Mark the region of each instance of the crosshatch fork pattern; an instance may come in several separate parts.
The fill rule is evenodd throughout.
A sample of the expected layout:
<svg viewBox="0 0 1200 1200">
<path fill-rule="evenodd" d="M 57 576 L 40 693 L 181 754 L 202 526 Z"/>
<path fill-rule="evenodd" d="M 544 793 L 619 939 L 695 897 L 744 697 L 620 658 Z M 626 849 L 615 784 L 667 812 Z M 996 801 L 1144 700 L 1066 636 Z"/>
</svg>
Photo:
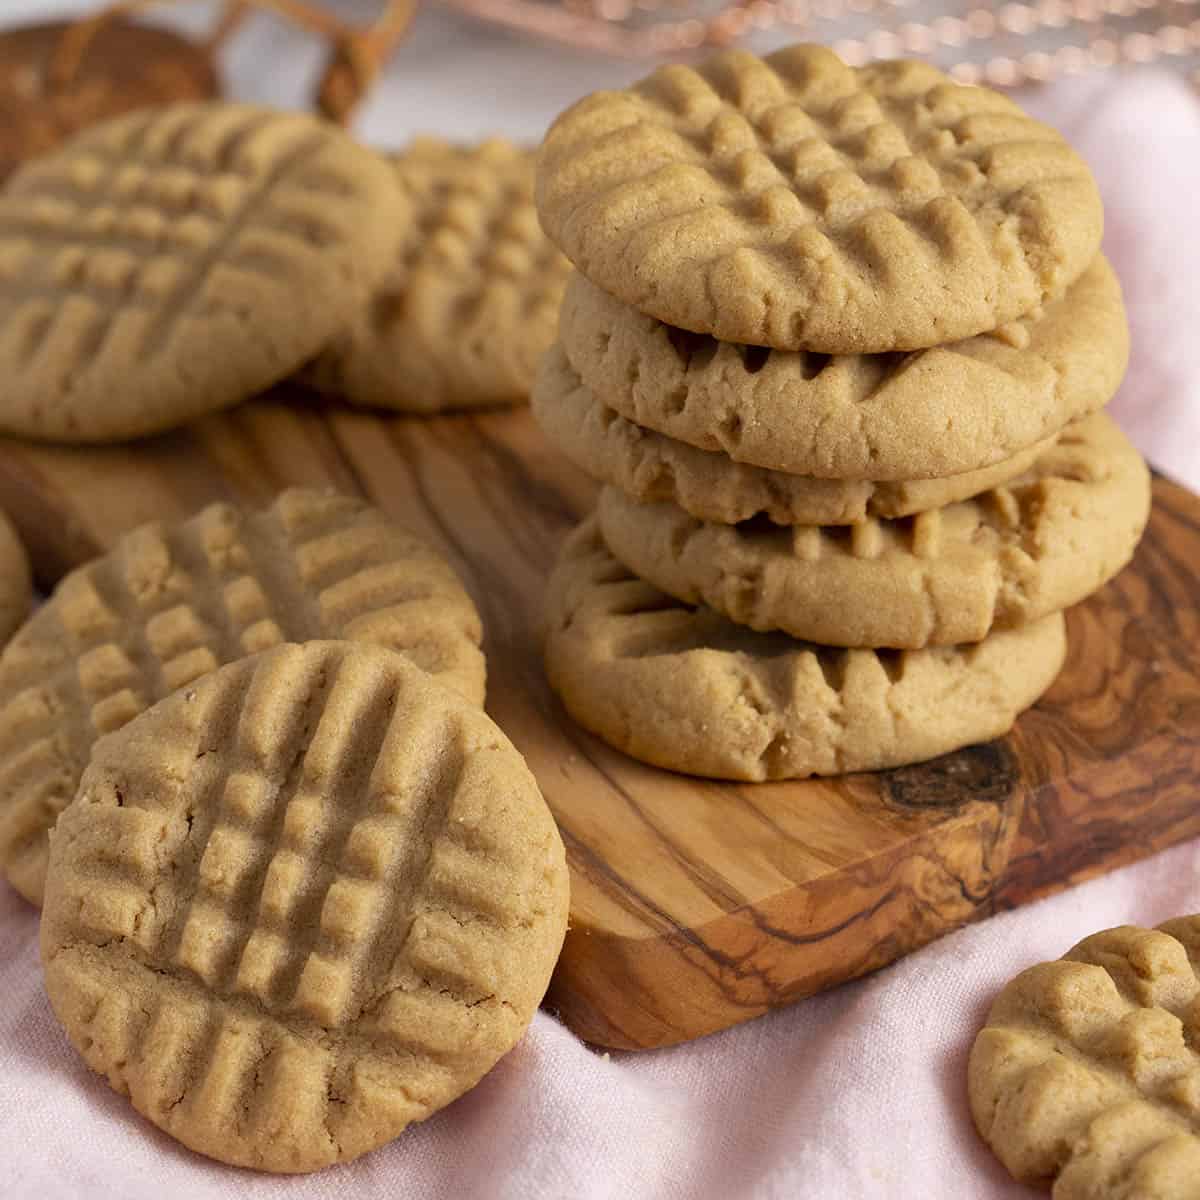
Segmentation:
<svg viewBox="0 0 1200 1200">
<path fill-rule="evenodd" d="M 175 420 L 242 399 L 276 381 L 318 350 L 343 318 L 331 296 L 344 292 L 347 306 L 383 273 L 376 250 L 391 251 L 398 240 L 402 201 L 385 166 L 339 133 L 308 117 L 233 105 L 190 105 L 125 117 L 89 131 L 60 151 L 17 172 L 0 202 L 0 355 L 10 369 L 5 426 L 25 433 L 130 436 L 164 427 L 166 407 Z M 140 389 L 138 415 L 120 414 L 128 429 L 110 412 L 97 412 L 105 399 L 120 409 L 123 391 Z M 248 316 L 273 311 L 280 328 L 264 326 L 248 337 Z M 208 341 L 220 330 L 224 352 L 214 356 Z"/>
<path fill-rule="evenodd" d="M 416 209 L 419 230 L 405 241 L 400 278 L 419 270 L 441 274 L 451 265 L 454 269 L 456 315 L 468 325 L 477 307 L 485 301 L 489 287 L 506 285 L 516 289 L 521 316 L 536 316 L 544 306 L 556 307 L 570 266 L 542 233 L 533 204 L 533 152 L 494 139 L 475 147 L 457 146 L 432 139 L 422 139 L 391 160 Z"/>
<path fill-rule="evenodd" d="M 480 617 L 450 567 L 436 553 L 363 502 L 329 493 L 297 489 L 283 493 L 270 509 L 252 515 L 225 504 L 213 505 L 179 527 L 147 526 L 126 536 L 110 554 L 68 576 L 0 660 L 0 862 L 27 899 L 39 900 L 46 856 L 45 832 L 70 800 L 96 737 L 118 728 L 163 696 L 221 665 L 286 641 L 338 636 L 390 646 L 481 705 L 484 680 Z"/>
<path fill-rule="evenodd" d="M 377 1118 L 387 1137 L 470 1084 L 515 1040 L 545 987 L 565 922 L 565 867 L 550 815 L 517 755 L 480 712 L 427 684 L 425 676 L 378 648 L 314 643 L 281 647 L 212 674 L 98 748 L 77 803 L 64 818 L 65 858 L 47 893 L 48 973 L 89 994 L 107 974 L 127 997 L 144 984 L 180 997 L 176 1012 L 153 1008 L 87 1023 L 85 1055 L 154 1119 L 187 1142 L 192 1123 L 232 1125 L 231 1161 L 244 1161 L 256 1138 L 242 1124 L 269 1119 L 274 1089 L 250 1060 L 279 1055 L 295 1059 L 299 1109 L 311 1108 L 315 1144 L 300 1152 L 332 1162 L 373 1132 L 355 1129 L 361 1100 L 379 1100 Z M 262 1150 L 277 1169 L 288 1152 Z"/>
<path fill-rule="evenodd" d="M 1099 1196 L 1188 1195 L 1200 1170 L 1200 920 L 1193 915 L 1169 921 L 1155 930 L 1126 925 L 1090 936 L 1058 960 L 1028 968 L 1001 991 L 973 1048 L 968 1075 L 971 1104 L 978 1130 L 1018 1180 L 1055 1180 L 1055 1194 Z"/>
<path fill-rule="evenodd" d="M 931 66 L 899 62 L 854 71 L 821 47 L 793 47 L 761 60 L 742 50 L 716 55 L 698 68 L 668 65 L 628 91 L 598 93 L 569 110 L 547 134 L 539 168 L 538 203 L 547 231 L 587 277 L 622 300 L 669 323 L 730 341 L 838 353 L 915 349 L 973 335 L 1024 314 L 1077 278 L 1098 249 L 1101 226 L 1100 199 L 1085 166 L 1060 137 L 996 93 L 953 85 Z"/>
<path fill-rule="evenodd" d="M 389 160 L 414 214 L 391 275 L 377 290 L 366 316 L 317 360 L 308 374 L 317 387 L 360 403 L 418 411 L 524 401 L 529 391 L 538 359 L 553 337 L 569 264 L 542 232 L 533 202 L 534 152 L 495 138 L 476 145 L 459 145 L 432 138 L 419 138 Z"/>
</svg>

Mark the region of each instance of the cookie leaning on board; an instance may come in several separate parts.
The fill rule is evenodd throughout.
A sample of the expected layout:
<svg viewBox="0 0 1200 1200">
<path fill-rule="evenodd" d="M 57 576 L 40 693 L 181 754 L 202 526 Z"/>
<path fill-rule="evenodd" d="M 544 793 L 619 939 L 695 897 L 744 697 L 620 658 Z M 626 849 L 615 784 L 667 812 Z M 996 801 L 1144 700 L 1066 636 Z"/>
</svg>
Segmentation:
<svg viewBox="0 0 1200 1200">
<path fill-rule="evenodd" d="M 269 1171 L 306 1172 L 356 1157 L 392 1139 L 472 1087 L 520 1038 L 542 998 L 565 936 L 569 891 L 564 849 L 553 818 L 522 757 L 482 710 L 484 675 L 479 615 L 448 562 L 359 499 L 293 488 L 260 513 L 216 503 L 179 525 L 149 524 L 123 537 L 107 555 L 69 574 L 0 656 L 0 860 L 11 882 L 43 908 L 40 937 L 46 987 L 55 1014 L 84 1059 L 151 1121 L 191 1148 L 225 1162 Z"/>
<path fill-rule="evenodd" d="M 31 903 L 41 903 L 48 851 L 47 832 L 73 797 L 94 743 L 166 695 L 224 664 L 283 642 L 336 638 L 388 646 L 451 686 L 477 707 L 483 704 L 485 676 L 480 615 L 450 565 L 435 551 L 363 501 L 318 490 L 294 489 L 282 493 L 268 509 L 252 513 L 226 503 L 214 504 L 179 524 L 152 523 L 126 535 L 105 555 L 67 575 L 0 655 L 0 869 Z"/>
<path fill-rule="evenodd" d="M 1150 494 L 1145 463 L 1101 410 L 1117 389 L 1128 360 L 1128 330 L 1118 282 L 1099 251 L 1103 212 L 1088 169 L 1059 135 L 988 89 L 960 87 L 926 63 L 896 62 L 851 69 L 825 48 L 799 45 L 760 59 L 743 49 L 718 54 L 695 67 L 667 65 L 630 88 L 586 97 L 553 122 L 540 153 L 536 196 L 544 227 L 577 268 L 565 292 L 558 343 L 542 364 L 533 410 L 549 437 L 605 486 L 595 515 L 566 546 L 551 591 L 546 656 L 549 678 L 576 719 L 619 748 L 651 763 L 722 778 L 783 778 L 909 763 L 1002 733 L 1049 687 L 1063 659 L 1061 610 L 1083 600 L 1127 564 L 1147 523 Z"/>
<path fill-rule="evenodd" d="M 472 1087 L 520 1038 L 542 998 L 567 929 L 568 875 L 559 831 L 521 755 L 482 711 L 390 650 L 372 645 L 320 641 L 280 646 L 223 667 L 166 698 L 97 744 L 75 800 L 52 833 L 40 943 L 47 990 L 55 1013 L 86 1062 L 151 1121 L 189 1147 L 226 1163 L 280 1172 L 310 1171 L 356 1157 L 392 1139 Z"/>
</svg>

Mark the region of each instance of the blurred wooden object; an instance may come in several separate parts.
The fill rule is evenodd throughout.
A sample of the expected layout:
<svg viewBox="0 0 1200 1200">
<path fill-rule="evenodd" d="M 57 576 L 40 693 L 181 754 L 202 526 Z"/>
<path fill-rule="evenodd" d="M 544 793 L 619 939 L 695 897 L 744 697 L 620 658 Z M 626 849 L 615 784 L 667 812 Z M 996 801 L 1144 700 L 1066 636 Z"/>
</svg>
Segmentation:
<svg viewBox="0 0 1200 1200">
<path fill-rule="evenodd" d="M 55 22 L 0 32 L 0 181 L 24 160 L 47 152 L 84 126 L 147 105 L 212 98 L 220 93 L 219 78 L 207 49 L 173 33 L 114 20 L 98 30 L 65 78 L 56 68 L 64 38 L 73 27 Z"/>
<path fill-rule="evenodd" d="M 378 17 L 371 23 L 362 27 L 342 20 L 320 5 L 302 0 L 228 0 L 222 7 L 204 49 L 211 56 L 236 33 L 252 9 L 272 12 L 325 40 L 330 45 L 327 67 L 319 83 L 315 99 L 316 107 L 329 119 L 346 125 L 406 33 L 418 0 L 383 0 Z M 51 66 L 54 76 L 65 84 L 75 78 L 94 41 L 115 22 L 163 4 L 166 0 L 116 0 L 66 29 Z"/>
</svg>

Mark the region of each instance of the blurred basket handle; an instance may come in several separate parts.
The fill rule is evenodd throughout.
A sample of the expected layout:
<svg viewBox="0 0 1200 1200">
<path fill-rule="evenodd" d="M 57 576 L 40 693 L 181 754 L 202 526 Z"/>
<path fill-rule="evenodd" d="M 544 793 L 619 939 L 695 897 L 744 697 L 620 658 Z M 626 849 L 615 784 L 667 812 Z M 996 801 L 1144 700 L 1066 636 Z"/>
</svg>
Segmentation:
<svg viewBox="0 0 1200 1200">
<path fill-rule="evenodd" d="M 417 0 L 387 0 L 379 17 L 370 26 L 358 27 L 347 23 L 305 0 L 226 0 L 205 47 L 214 54 L 235 32 L 252 9 L 269 10 L 331 43 L 330 61 L 318 86 L 316 101 L 318 109 L 328 118 L 345 125 L 406 33 L 416 9 Z M 47 82 L 52 89 L 67 88 L 74 82 L 96 37 L 113 22 L 166 2 L 162 0 L 114 0 L 92 16 L 76 21 L 65 30 L 48 65 Z"/>
</svg>

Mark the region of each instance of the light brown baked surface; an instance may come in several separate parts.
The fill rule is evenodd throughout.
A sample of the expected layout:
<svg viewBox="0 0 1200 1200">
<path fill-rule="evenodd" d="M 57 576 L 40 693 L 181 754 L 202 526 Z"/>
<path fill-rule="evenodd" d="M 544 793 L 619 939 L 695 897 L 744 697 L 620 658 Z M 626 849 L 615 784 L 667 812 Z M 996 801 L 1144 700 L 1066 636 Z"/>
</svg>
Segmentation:
<svg viewBox="0 0 1200 1200">
<path fill-rule="evenodd" d="M 631 574 L 607 551 L 591 518 L 568 538 L 547 590 L 545 663 L 550 682 L 575 720 L 623 752 L 654 765 L 698 776 L 753 781 L 884 768 L 915 762 L 1006 733 L 1019 713 L 1036 701 L 1057 676 L 1066 652 L 1065 620 L 1057 613 L 1017 630 L 995 634 L 977 645 L 899 652 L 831 649 L 738 627 L 708 608 L 684 606 Z"/>
<path fill-rule="evenodd" d="M 733 342 L 839 354 L 917 349 L 969 337 L 1021 316 L 1075 281 L 1099 249 L 1103 218 L 1099 194 L 1086 166 L 1057 133 L 1024 114 L 1014 102 L 985 88 L 958 86 L 927 63 L 890 61 L 853 70 L 823 46 L 796 45 L 760 59 L 744 49 L 724 51 L 696 66 L 665 65 L 628 90 L 593 93 L 560 116 L 547 133 L 539 160 L 537 202 L 546 231 L 586 277 L 624 302 L 673 325 Z"/>
<path fill-rule="evenodd" d="M 738 461 L 792 473 L 839 479 L 909 480 L 961 473 L 998 463 L 1105 405 L 1115 393 L 1127 367 L 1129 336 L 1119 283 L 1107 261 L 1099 256 L 1063 297 L 993 333 L 907 355 L 839 356 L 773 352 L 686 333 L 640 314 L 575 274 L 567 288 L 559 334 L 568 358 L 590 390 L 631 421 L 702 449 L 721 452 Z"/>
<path fill-rule="evenodd" d="M 218 102 L 144 110 L 86 130 L 53 153 L 19 168 L 0 195 L 0 367 L 6 382 L 0 401 L 0 431 L 73 443 L 113 441 L 168 429 L 202 413 L 238 403 L 290 374 L 353 318 L 391 263 L 407 221 L 407 205 L 386 165 L 335 127 L 310 116 Z"/>
<path fill-rule="evenodd" d="M 1099 413 L 1066 430 L 1026 475 L 974 498 L 897 521 L 872 520 L 850 527 L 797 526 L 785 529 L 762 520 L 734 526 L 701 522 L 671 503 L 641 504 L 610 486 L 602 490 L 597 514 L 603 538 L 616 557 L 634 572 L 687 604 L 704 603 L 753 630 L 777 630 L 827 645 L 910 648 L 978 641 L 994 630 L 1010 628 L 1073 605 L 1099 588 L 1130 560 L 1150 513 L 1150 477 L 1144 461 L 1110 418 Z"/>
<path fill-rule="evenodd" d="M 1200 1186 L 1200 918 L 1192 916 L 1169 921 L 1154 931 L 1127 925 L 1090 936 L 1059 960 L 1030 968 L 1004 987 L 975 1042 L 969 1063 L 968 1088 L 973 1117 L 981 1135 L 1017 1180 L 1052 1183 L 1056 1200 L 1192 1200 Z"/>
<path fill-rule="evenodd" d="M 532 398 L 533 414 L 551 441 L 588 474 L 641 502 L 671 502 L 701 520 L 731 524 L 762 516 L 778 524 L 855 524 L 872 517 L 895 518 L 942 506 L 1001 485 L 1024 473 L 1056 441 L 1056 435 L 988 468 L 940 479 L 899 482 L 843 481 L 789 474 L 736 462 L 722 452 L 702 450 L 635 424 L 605 405 L 585 387 L 557 344 L 543 359 Z"/>
<path fill-rule="evenodd" d="M 97 745 L 77 797 L 53 830 L 41 941 L 46 987 L 54 1012 L 85 1061 L 152 1122 L 193 1149 L 226 1162 L 273 1171 L 309 1171 L 371 1151 L 471 1087 L 522 1035 L 547 985 L 567 927 L 568 879 L 563 847 L 552 817 L 522 757 L 484 713 L 386 648 L 338 642 L 282 646 L 226 666 L 160 703 Z"/>
<path fill-rule="evenodd" d="M 475 705 L 483 704 L 485 675 L 480 616 L 451 567 L 435 551 L 363 502 L 329 492 L 295 489 L 283 493 L 269 509 L 251 514 L 228 504 L 214 504 L 180 525 L 150 524 L 123 537 L 107 555 L 69 574 L 0 656 L 0 866 L 14 887 L 32 903 L 41 903 L 48 849 L 46 834 L 63 808 L 71 801 L 96 739 L 118 728 L 164 696 L 223 664 L 283 642 L 333 637 L 388 646 L 449 684 Z"/>
<path fill-rule="evenodd" d="M 569 264 L 542 233 L 533 202 L 534 153 L 497 138 L 467 147 L 424 136 L 388 160 L 412 210 L 395 263 L 370 303 L 304 375 L 308 383 L 355 404 L 420 413 L 527 402 L 538 360 L 553 339 Z"/>
<path fill-rule="evenodd" d="M 0 511 L 0 648 L 8 641 L 28 616 L 33 603 L 33 589 L 29 557 L 14 527 L 6 514 Z"/>
</svg>

